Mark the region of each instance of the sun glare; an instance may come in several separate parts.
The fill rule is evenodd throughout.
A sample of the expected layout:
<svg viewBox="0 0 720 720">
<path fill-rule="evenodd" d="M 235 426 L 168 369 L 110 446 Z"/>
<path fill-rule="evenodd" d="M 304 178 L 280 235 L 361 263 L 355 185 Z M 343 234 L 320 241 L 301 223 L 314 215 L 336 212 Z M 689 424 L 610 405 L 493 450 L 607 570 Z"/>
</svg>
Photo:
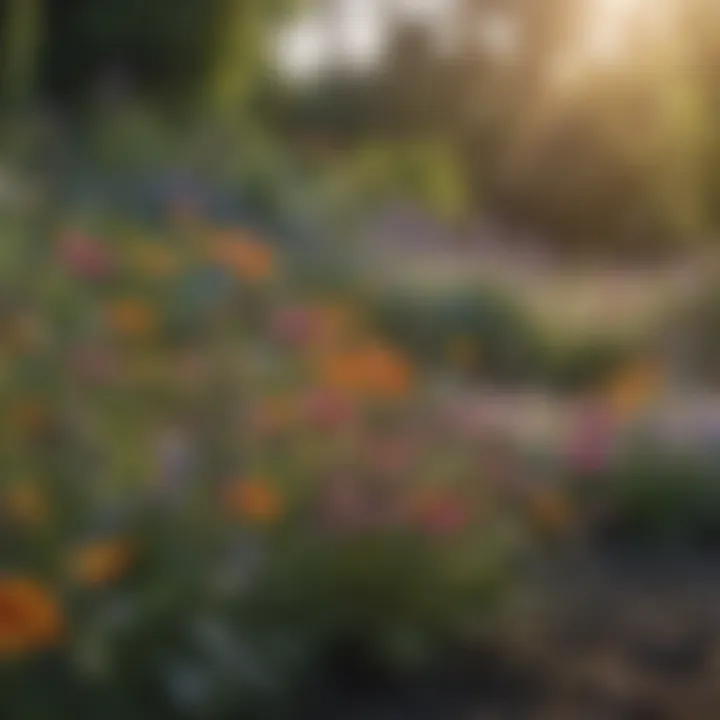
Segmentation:
<svg viewBox="0 0 720 720">
<path fill-rule="evenodd" d="M 577 19 L 577 26 L 567 42 L 559 48 L 550 66 L 550 76 L 556 86 L 564 87 L 586 76 L 588 72 L 610 67 L 625 67 L 629 61 L 636 65 L 640 60 L 654 57 L 659 48 L 666 52 L 673 46 L 680 4 L 677 0 L 585 0 L 585 7 Z"/>
</svg>

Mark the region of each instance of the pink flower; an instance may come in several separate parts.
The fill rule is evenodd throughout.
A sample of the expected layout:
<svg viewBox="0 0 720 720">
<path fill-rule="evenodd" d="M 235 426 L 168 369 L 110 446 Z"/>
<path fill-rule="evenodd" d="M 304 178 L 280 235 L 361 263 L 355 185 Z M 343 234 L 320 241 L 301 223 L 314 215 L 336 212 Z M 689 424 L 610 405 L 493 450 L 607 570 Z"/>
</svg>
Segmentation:
<svg viewBox="0 0 720 720">
<path fill-rule="evenodd" d="M 432 497 L 419 508 L 418 521 L 421 528 L 433 535 L 442 536 L 453 535 L 465 529 L 471 521 L 471 515 L 466 503 L 458 496 L 446 494 L 439 494 Z"/>
<path fill-rule="evenodd" d="M 576 423 L 576 427 L 570 438 L 566 451 L 570 470 L 582 474 L 590 474 L 602 471 L 607 465 L 612 456 L 615 446 L 616 435 L 614 423 L 611 416 L 600 408 L 589 407 L 583 411 Z"/>
<path fill-rule="evenodd" d="M 370 462 L 376 471 L 392 475 L 402 474 L 410 469 L 418 454 L 418 449 L 411 439 L 398 437 L 381 438 L 371 444 L 367 450 Z"/>
<path fill-rule="evenodd" d="M 271 334 L 279 342 L 292 347 L 304 347 L 312 342 L 315 331 L 315 319 L 312 312 L 303 307 L 285 307 L 277 311 L 271 321 Z"/>
<path fill-rule="evenodd" d="M 368 498 L 355 479 L 347 478 L 339 478 L 331 482 L 322 500 L 321 515 L 324 524 L 333 531 L 354 532 L 365 530 L 372 526 L 376 517 L 374 510 Z"/>
<path fill-rule="evenodd" d="M 90 345 L 77 349 L 71 359 L 72 366 L 80 379 L 95 383 L 102 383 L 111 382 L 117 378 L 120 370 L 118 359 L 114 353 L 102 346 Z"/>
<path fill-rule="evenodd" d="M 108 248 L 99 242 L 79 231 L 69 231 L 60 241 L 59 251 L 61 263 L 73 274 L 83 279 L 90 280 L 97 280 L 105 278 L 114 270 L 115 260 Z"/>
<path fill-rule="evenodd" d="M 348 398 L 341 394 L 330 390 L 321 389 L 310 392 L 306 397 L 304 403 L 304 416 L 310 424 L 322 429 L 333 429 L 341 427 L 346 427 L 353 424 L 356 417 L 356 410 Z"/>
</svg>

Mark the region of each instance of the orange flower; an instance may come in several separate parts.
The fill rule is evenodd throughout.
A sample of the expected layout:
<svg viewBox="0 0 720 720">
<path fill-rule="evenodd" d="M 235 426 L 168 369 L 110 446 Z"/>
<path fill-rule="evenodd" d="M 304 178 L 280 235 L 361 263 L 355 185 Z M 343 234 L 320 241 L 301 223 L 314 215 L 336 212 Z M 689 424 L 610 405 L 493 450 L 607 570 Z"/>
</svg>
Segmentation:
<svg viewBox="0 0 720 720">
<path fill-rule="evenodd" d="M 398 354 L 389 349 L 378 346 L 367 349 L 362 359 L 365 381 L 370 392 L 392 397 L 405 395 L 409 391 L 412 379 L 412 371 L 408 362 Z"/>
<path fill-rule="evenodd" d="M 47 497 L 37 485 L 31 482 L 22 482 L 7 489 L 2 498 L 2 506 L 12 520 L 26 526 L 36 526 L 41 524 L 49 517 L 50 510 Z"/>
<path fill-rule="evenodd" d="M 258 240 L 248 234 L 242 233 L 225 233 L 211 245 L 211 258 L 228 269 L 241 279 L 255 283 L 263 282 L 272 278 L 276 272 L 276 251 L 266 243 Z"/>
<path fill-rule="evenodd" d="M 157 331 L 159 324 L 158 318 L 153 308 L 141 300 L 129 298 L 117 301 L 110 306 L 108 317 L 110 326 L 121 335 L 128 337 L 140 338 L 149 336 Z"/>
<path fill-rule="evenodd" d="M 370 345 L 355 352 L 346 351 L 327 355 L 321 359 L 319 368 L 321 377 L 328 386 L 341 391 L 390 398 L 404 396 L 410 389 L 412 382 L 412 370 L 408 362 L 398 354 L 387 348 L 377 345 Z"/>
<path fill-rule="evenodd" d="M 92 587 L 108 585 L 117 581 L 128 571 L 133 559 L 134 551 L 130 543 L 123 539 L 110 539 L 82 547 L 72 553 L 69 559 L 69 567 L 70 573 L 78 584 Z"/>
<path fill-rule="evenodd" d="M 229 488 L 225 499 L 230 510 L 235 514 L 249 521 L 260 524 L 270 524 L 279 519 L 284 510 L 284 502 L 281 495 L 269 482 L 262 478 L 253 478 L 242 480 L 235 483 Z"/>
<path fill-rule="evenodd" d="M 61 609 L 56 601 L 44 587 L 34 581 L 21 577 L 0 577 L 0 657 L 13 657 L 39 651 L 55 645 L 62 637 L 64 625 Z"/>
<path fill-rule="evenodd" d="M 620 417 L 627 418 L 640 411 L 660 393 L 665 377 L 664 367 L 660 364 L 651 360 L 636 364 L 625 370 L 611 380 L 608 385 L 605 396 L 610 409 Z"/>
</svg>

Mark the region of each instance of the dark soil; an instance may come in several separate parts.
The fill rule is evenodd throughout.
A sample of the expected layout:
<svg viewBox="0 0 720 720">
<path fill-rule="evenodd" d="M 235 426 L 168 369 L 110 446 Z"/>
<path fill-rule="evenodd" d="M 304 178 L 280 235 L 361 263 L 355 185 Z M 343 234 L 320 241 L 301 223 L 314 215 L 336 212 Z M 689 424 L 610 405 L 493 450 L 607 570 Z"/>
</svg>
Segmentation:
<svg viewBox="0 0 720 720">
<path fill-rule="evenodd" d="M 516 605 L 507 609 L 489 636 L 448 653 L 437 665 L 410 678 L 393 678 L 370 667 L 337 659 L 322 691 L 322 702 L 309 704 L 312 720 L 717 720 L 720 716 L 720 558 L 677 548 L 575 552 L 573 557 L 555 555 L 536 564 L 528 574 Z"/>
</svg>

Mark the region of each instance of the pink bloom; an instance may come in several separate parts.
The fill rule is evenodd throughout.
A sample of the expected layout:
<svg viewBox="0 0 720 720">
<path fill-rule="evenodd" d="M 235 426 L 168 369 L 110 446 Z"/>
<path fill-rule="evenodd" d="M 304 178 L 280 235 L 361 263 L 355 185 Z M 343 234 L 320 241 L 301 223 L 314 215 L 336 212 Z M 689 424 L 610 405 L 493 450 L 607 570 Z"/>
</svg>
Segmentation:
<svg viewBox="0 0 720 720">
<path fill-rule="evenodd" d="M 314 426 L 324 429 L 330 429 L 352 425 L 356 417 L 356 410 L 350 401 L 344 396 L 331 390 L 313 390 L 304 400 L 304 417 Z"/>
<path fill-rule="evenodd" d="M 373 525 L 375 518 L 375 514 L 366 494 L 361 489 L 354 479 L 341 478 L 332 482 L 323 498 L 321 511 L 322 519 L 328 528 L 335 531 L 355 532 L 367 529 Z"/>
<path fill-rule="evenodd" d="M 599 408 L 588 407 L 576 422 L 576 427 L 570 438 L 567 450 L 567 455 L 571 471 L 578 472 L 582 474 L 593 473 L 601 471 L 606 467 L 614 451 L 616 436 L 615 425 L 610 415 L 606 412 Z"/>
<path fill-rule="evenodd" d="M 106 246 L 81 232 L 75 231 L 70 231 L 61 239 L 59 250 L 61 262 L 71 273 L 83 279 L 90 280 L 98 280 L 107 277 L 113 270 L 115 266 L 114 258 Z"/>
<path fill-rule="evenodd" d="M 469 510 L 466 503 L 460 498 L 452 495 L 441 495 L 434 498 L 422 508 L 418 519 L 421 528 L 433 535 L 445 536 L 459 533 L 468 526 L 471 519 Z"/>
<path fill-rule="evenodd" d="M 308 309 L 301 307 L 286 307 L 277 311 L 271 321 L 271 333 L 276 340 L 292 347 L 304 347 L 312 342 L 315 330 L 315 319 Z"/>
<path fill-rule="evenodd" d="M 71 359 L 72 366 L 81 379 L 94 383 L 100 383 L 111 382 L 117 378 L 120 370 L 118 359 L 115 354 L 105 347 L 91 345 L 77 349 Z"/>
<path fill-rule="evenodd" d="M 417 456 L 417 448 L 411 439 L 391 437 L 377 440 L 368 448 L 369 459 L 374 469 L 382 473 L 393 475 L 402 474 L 410 469 Z"/>
</svg>

